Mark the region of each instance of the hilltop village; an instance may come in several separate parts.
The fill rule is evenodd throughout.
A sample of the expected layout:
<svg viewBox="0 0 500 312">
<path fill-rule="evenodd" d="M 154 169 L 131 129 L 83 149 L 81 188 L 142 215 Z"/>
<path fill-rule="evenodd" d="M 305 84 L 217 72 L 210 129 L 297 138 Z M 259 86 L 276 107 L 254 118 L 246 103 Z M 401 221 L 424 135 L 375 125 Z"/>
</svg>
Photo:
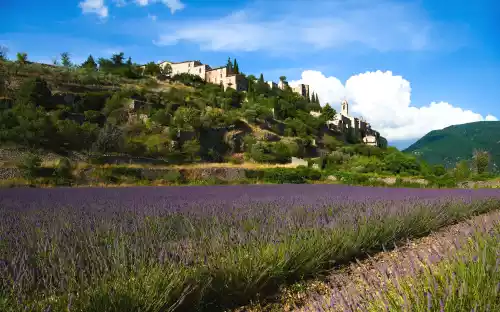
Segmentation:
<svg viewBox="0 0 500 312">
<path fill-rule="evenodd" d="M 211 66 L 202 63 L 198 60 L 190 60 L 179 62 L 162 61 L 158 64 L 161 69 L 170 68 L 171 76 L 182 74 L 189 74 L 198 76 L 203 80 L 215 84 L 220 84 L 224 89 L 231 88 L 242 93 L 248 91 L 248 81 L 245 75 L 241 74 L 232 66 L 221 66 L 212 68 Z M 370 124 L 366 120 L 349 115 L 349 104 L 346 99 L 341 102 L 341 112 L 335 114 L 334 118 L 326 122 L 327 127 L 331 130 L 343 132 L 353 131 L 356 136 L 361 137 L 363 143 L 367 145 L 378 146 L 381 144 L 380 133 L 372 129 Z M 289 88 L 294 92 L 306 98 L 310 98 L 310 87 L 306 84 L 289 85 L 284 79 L 278 82 L 270 81 L 266 82 L 271 89 L 276 88 L 283 90 Z M 310 114 L 315 117 L 321 116 L 321 112 L 311 110 Z"/>
</svg>

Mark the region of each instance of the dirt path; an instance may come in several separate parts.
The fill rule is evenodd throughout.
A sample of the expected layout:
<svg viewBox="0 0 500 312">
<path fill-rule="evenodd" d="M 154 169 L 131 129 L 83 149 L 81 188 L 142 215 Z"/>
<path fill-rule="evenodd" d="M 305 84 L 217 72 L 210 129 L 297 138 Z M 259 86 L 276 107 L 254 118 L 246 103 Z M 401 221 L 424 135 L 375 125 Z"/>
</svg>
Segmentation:
<svg viewBox="0 0 500 312">
<path fill-rule="evenodd" d="M 479 231 L 484 232 L 490 231 L 500 220 L 500 211 L 495 211 L 490 213 L 474 217 L 468 220 L 446 227 L 427 236 L 407 242 L 389 251 L 379 253 L 362 261 L 354 262 L 348 266 L 334 271 L 328 276 L 320 280 L 308 281 L 288 288 L 281 293 L 274 303 L 258 304 L 241 308 L 236 311 L 260 312 L 295 311 L 316 311 L 313 304 L 324 300 L 328 302 L 333 293 L 336 298 L 342 293 L 351 293 L 352 290 L 360 285 L 362 280 L 375 281 L 379 282 L 380 272 L 386 272 L 387 277 L 397 270 L 398 274 L 409 274 L 420 266 L 414 259 L 421 259 L 426 262 L 436 263 L 461 246 L 459 242 L 469 238 L 472 233 Z"/>
</svg>

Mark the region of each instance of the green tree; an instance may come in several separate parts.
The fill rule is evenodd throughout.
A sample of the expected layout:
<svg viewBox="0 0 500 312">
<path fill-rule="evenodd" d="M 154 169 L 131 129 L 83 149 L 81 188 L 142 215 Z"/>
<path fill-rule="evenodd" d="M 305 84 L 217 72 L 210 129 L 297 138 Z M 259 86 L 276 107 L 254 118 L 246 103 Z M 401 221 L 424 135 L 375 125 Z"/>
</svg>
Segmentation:
<svg viewBox="0 0 500 312">
<path fill-rule="evenodd" d="M 263 73 L 261 73 L 259 77 L 259 82 L 264 83 L 265 82 L 264 79 Z"/>
<path fill-rule="evenodd" d="M 71 64 L 70 56 L 69 52 L 64 52 L 62 53 L 61 54 L 61 62 L 64 67 L 71 67 L 72 63 Z"/>
<path fill-rule="evenodd" d="M 85 62 L 83 63 L 82 63 L 81 67 L 87 69 L 95 71 L 97 70 L 97 64 L 94 59 L 92 55 L 89 55 L 89 56 Z"/>
<path fill-rule="evenodd" d="M 0 61 L 6 61 L 7 59 L 8 52 L 8 48 L 4 46 L 0 46 Z"/>
<path fill-rule="evenodd" d="M 335 137 L 325 134 L 323 138 L 323 144 L 328 150 L 333 151 L 334 151 L 341 146 L 342 146 L 342 143 L 335 138 Z"/>
<path fill-rule="evenodd" d="M 125 53 L 121 52 L 112 55 L 111 60 L 114 66 L 117 67 L 124 65 L 123 60 L 124 62 L 124 54 Z"/>
<path fill-rule="evenodd" d="M 17 165 L 22 174 L 24 178 L 30 181 L 34 180 L 39 174 L 39 172 L 41 168 L 42 159 L 37 155 L 32 153 L 28 153 L 20 159 L 22 160 Z"/>
<path fill-rule="evenodd" d="M 234 70 L 233 69 L 233 65 L 230 57 L 228 57 L 228 60 L 226 66 L 228 71 Z"/>
<path fill-rule="evenodd" d="M 239 68 L 236 58 L 234 60 L 233 69 L 235 74 L 239 74 L 240 72 L 239 73 Z"/>
<path fill-rule="evenodd" d="M 287 79 L 286 76 L 280 76 L 279 79 L 282 83 L 286 83 Z"/>
<path fill-rule="evenodd" d="M 124 145 L 124 137 L 123 133 L 121 129 L 115 126 L 108 124 L 103 128 L 99 131 L 97 138 L 92 147 L 93 151 L 105 154 L 105 153 L 120 152 Z"/>
<path fill-rule="evenodd" d="M 43 107 L 48 108 L 52 108 L 52 104 L 51 97 L 52 95 L 47 83 L 43 78 L 37 77 L 25 81 L 21 86 L 17 92 L 16 97 L 16 101 L 19 103 L 27 104 L 29 103 L 34 105 Z"/>
<path fill-rule="evenodd" d="M 457 163 L 454 171 L 455 175 L 455 178 L 459 181 L 467 179 L 470 175 L 470 169 L 468 164 L 466 160 L 463 160 Z"/>
<path fill-rule="evenodd" d="M 324 119 L 328 121 L 328 120 L 332 120 L 335 116 L 336 115 L 336 111 L 327 103 L 322 109 L 322 112 L 321 112 Z"/>
<path fill-rule="evenodd" d="M 114 64 L 112 60 L 104 58 L 100 58 L 98 59 L 99 69 L 101 71 L 107 71 L 113 68 Z"/>
<path fill-rule="evenodd" d="M 192 130 L 197 128 L 200 126 L 200 122 L 201 112 L 193 107 L 180 107 L 175 111 L 173 120 L 173 124 L 180 129 L 187 130 Z"/>
<path fill-rule="evenodd" d="M 442 176 L 446 174 L 446 168 L 441 164 L 437 164 L 432 166 L 432 171 L 434 175 L 438 176 Z"/>
<path fill-rule="evenodd" d="M 162 69 L 162 72 L 161 73 L 166 76 L 170 76 L 172 73 L 172 68 L 170 64 L 166 64 Z"/>
<path fill-rule="evenodd" d="M 197 140 L 193 139 L 195 140 L 189 140 L 183 143 L 182 148 L 182 150 L 185 156 L 188 161 L 194 161 L 198 159 L 200 151 L 200 144 Z"/>
<path fill-rule="evenodd" d="M 23 52 L 18 52 L 16 56 L 17 56 L 16 62 L 21 65 L 25 65 L 28 61 L 28 58 L 27 53 Z"/>
<path fill-rule="evenodd" d="M 490 162 L 490 156 L 488 152 L 480 150 L 476 150 L 475 152 L 474 150 L 473 161 L 476 170 L 478 174 L 487 173 Z"/>
<path fill-rule="evenodd" d="M 66 157 L 63 157 L 58 160 L 54 172 L 55 177 L 56 175 L 57 183 L 59 184 L 67 184 L 73 178 L 72 171 L 72 165 L 70 160 Z"/>
<path fill-rule="evenodd" d="M 131 58 L 132 57 L 128 57 L 126 64 L 127 66 L 131 67 L 133 64 Z"/>
<path fill-rule="evenodd" d="M 159 65 L 153 62 L 150 62 L 145 65 L 144 74 L 146 75 L 155 76 L 160 74 L 162 70 L 161 69 Z"/>
</svg>

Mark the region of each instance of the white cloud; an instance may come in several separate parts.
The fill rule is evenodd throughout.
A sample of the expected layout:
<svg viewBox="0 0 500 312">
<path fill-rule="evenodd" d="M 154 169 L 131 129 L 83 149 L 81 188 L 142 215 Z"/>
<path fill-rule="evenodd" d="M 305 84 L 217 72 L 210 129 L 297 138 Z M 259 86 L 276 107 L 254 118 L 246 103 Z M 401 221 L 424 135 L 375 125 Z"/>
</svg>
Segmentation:
<svg viewBox="0 0 500 312">
<path fill-rule="evenodd" d="M 176 11 L 179 11 L 183 9 L 184 9 L 185 5 L 179 0 L 135 0 L 136 3 L 141 6 L 146 6 L 153 3 L 158 2 L 160 2 L 167 6 L 170 10 L 173 15 Z"/>
<path fill-rule="evenodd" d="M 488 114 L 485 118 L 486 121 L 498 121 L 497 117 L 494 116 L 490 114 Z"/>
<path fill-rule="evenodd" d="M 310 85 L 311 91 L 317 93 L 322 104 L 329 103 L 339 112 L 340 101 L 345 98 L 349 101 L 350 114 L 356 116 L 364 116 L 373 128 L 381 132 L 381 134 L 390 140 L 405 140 L 419 138 L 432 130 L 441 129 L 451 125 L 486 120 L 492 121 L 498 119 L 490 114 L 485 117 L 478 113 L 460 108 L 446 102 L 433 102 L 425 106 L 417 107 L 411 104 L 411 83 L 401 76 L 395 75 L 390 71 L 384 72 L 380 71 L 363 73 L 350 77 L 344 84 L 338 79 L 334 77 L 327 77 L 318 71 L 307 70 L 303 72 L 300 80 L 291 81 L 290 84 L 304 83 Z"/>
<path fill-rule="evenodd" d="M 81 2 L 80 1 L 79 6 L 84 14 L 92 13 L 96 14 L 102 18 L 106 18 L 108 15 L 108 7 L 104 4 L 104 0 L 85 0 Z"/>
<path fill-rule="evenodd" d="M 352 46 L 356 49 L 362 46 L 381 51 L 398 50 L 420 50 L 429 49 L 441 43 L 440 28 L 429 20 L 415 4 L 401 4 L 384 1 L 358 1 L 355 5 L 348 1 L 318 1 L 312 6 L 306 1 L 288 2 L 285 6 L 282 1 L 270 2 L 259 2 L 253 7 L 238 11 L 225 16 L 165 25 L 164 33 L 154 42 L 159 45 L 172 45 L 184 40 L 199 45 L 202 50 L 225 51 L 252 51 L 263 50 L 281 53 L 299 50 L 306 51 Z M 272 14 L 263 14 L 263 12 L 272 12 Z"/>
</svg>

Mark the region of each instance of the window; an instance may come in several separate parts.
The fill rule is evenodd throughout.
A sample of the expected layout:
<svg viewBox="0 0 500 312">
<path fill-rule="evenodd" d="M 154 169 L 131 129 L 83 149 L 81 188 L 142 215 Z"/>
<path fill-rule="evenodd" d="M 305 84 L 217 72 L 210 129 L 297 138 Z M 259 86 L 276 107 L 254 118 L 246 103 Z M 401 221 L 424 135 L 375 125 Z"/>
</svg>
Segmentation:
<svg viewBox="0 0 500 312">
<path fill-rule="evenodd" d="M 201 73 L 201 67 L 199 70 L 199 73 Z"/>
</svg>

